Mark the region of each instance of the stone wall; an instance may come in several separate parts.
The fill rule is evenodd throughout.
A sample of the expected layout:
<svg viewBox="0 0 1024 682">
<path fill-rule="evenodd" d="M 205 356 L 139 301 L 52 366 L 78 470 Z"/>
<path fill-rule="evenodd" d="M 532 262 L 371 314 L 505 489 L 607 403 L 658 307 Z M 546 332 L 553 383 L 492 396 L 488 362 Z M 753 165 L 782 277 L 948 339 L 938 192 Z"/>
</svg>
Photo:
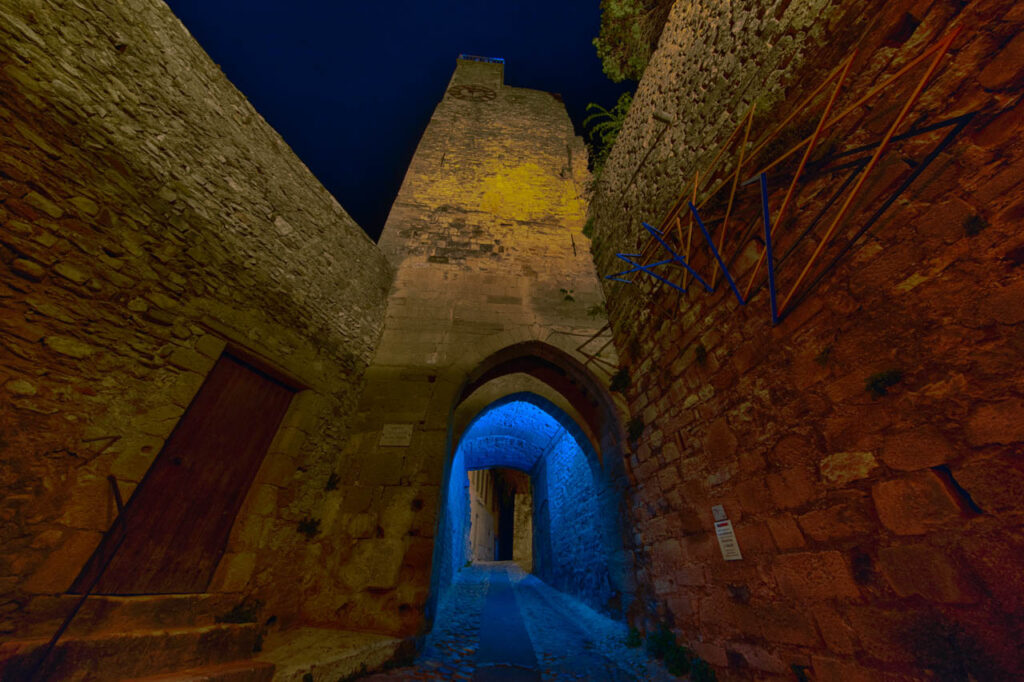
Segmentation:
<svg viewBox="0 0 1024 682">
<path fill-rule="evenodd" d="M 801 670 L 819 680 L 919 679 L 929 671 L 948 678 L 1009 679 L 1021 677 L 1024 547 L 1021 531 L 1024 398 L 1020 391 L 1024 280 L 1022 276 L 1022 108 L 1024 11 L 1006 1 L 857 3 L 677 3 L 592 202 L 595 256 L 601 276 L 626 269 L 614 253 L 637 251 L 641 219 L 657 226 L 742 120 L 751 101 L 759 104 L 749 139 L 759 141 L 855 47 L 859 48 L 837 111 L 958 25 L 963 27 L 901 131 L 973 113 L 973 119 L 931 160 L 928 154 L 953 127 L 896 142 L 874 171 L 838 235 L 845 240 L 917 167 L 925 167 L 860 243 L 772 326 L 766 286 L 755 289 L 748 305 L 741 307 L 720 276 L 713 296 L 694 285 L 685 296 L 640 274 L 637 285 L 605 282 L 617 347 L 633 379 L 626 391 L 638 438 L 629 462 L 635 485 L 632 508 L 634 551 L 646 597 L 636 603 L 635 622 L 647 628 L 663 619 L 726 679 L 767 679 Z M 819 161 L 880 138 L 910 93 L 907 85 L 823 138 Z M 738 190 L 737 216 L 724 255 L 736 274 L 747 273 L 762 249 L 757 183 Z M 814 216 L 838 182 L 822 171 L 798 190 L 795 207 L 778 231 L 781 245 Z M 721 504 L 735 529 L 743 560 L 724 561 L 714 534 L 712 508 Z M 793 164 L 770 171 L 769 206 L 778 212 Z M 763 153 L 776 155 L 815 129 L 816 115 L 792 122 L 797 131 Z M 780 285 L 791 285 L 807 245 L 779 267 Z M 725 202 L 705 204 L 705 218 L 714 231 L 721 225 Z M 694 252 L 697 269 L 710 277 L 715 264 L 704 247 Z M 736 164 L 738 141 L 727 148 L 724 172 Z"/>
<path fill-rule="evenodd" d="M 308 581 L 321 571 L 322 536 L 297 533 L 301 519 L 319 519 L 325 489 L 330 489 L 365 368 L 379 337 L 391 271 L 375 246 L 205 54 L 165 5 L 157 0 L 43 2 L 14 0 L 0 6 L 0 133 L 0 384 L 3 388 L 0 518 L 0 633 L 26 632 L 26 611 L 35 596 L 66 590 L 116 514 L 106 475 L 113 474 L 126 500 L 149 467 L 225 345 L 276 371 L 303 391 L 296 397 L 237 520 L 210 590 L 255 595 L 283 622 L 299 614 Z"/>
<path fill-rule="evenodd" d="M 513 560 L 520 565 L 523 570 L 529 572 L 533 570 L 533 533 L 532 518 L 533 514 L 532 491 L 532 485 L 528 483 L 525 492 L 516 492 L 514 503 L 514 531 Z"/>
<path fill-rule="evenodd" d="M 495 561 L 495 540 L 497 529 L 497 512 L 495 494 L 494 477 L 491 469 L 470 471 L 469 503 L 471 516 L 470 521 L 469 558 L 473 561 Z"/>
<path fill-rule="evenodd" d="M 601 515 L 589 459 L 594 457 L 585 453 L 570 433 L 564 430 L 549 446 L 546 454 L 537 464 L 533 473 L 534 507 L 534 573 L 551 586 L 575 596 L 597 609 L 606 610 L 613 595 L 608 572 L 608 549 L 605 545 L 603 528 L 608 522 Z"/>
</svg>

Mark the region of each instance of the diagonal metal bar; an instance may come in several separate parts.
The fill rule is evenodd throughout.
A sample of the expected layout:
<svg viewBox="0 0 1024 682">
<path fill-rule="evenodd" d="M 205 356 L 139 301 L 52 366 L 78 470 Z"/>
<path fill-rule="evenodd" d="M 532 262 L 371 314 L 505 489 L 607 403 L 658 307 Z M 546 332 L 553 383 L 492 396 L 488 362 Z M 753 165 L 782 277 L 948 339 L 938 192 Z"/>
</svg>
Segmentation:
<svg viewBox="0 0 1024 682">
<path fill-rule="evenodd" d="M 736 285 L 711 238 L 699 215 L 697 207 L 691 202 L 689 207 L 696 221 L 708 244 L 725 277 L 741 305 L 745 305 L 745 301 L 741 295 Z M 712 291 L 709 287 L 709 293 Z"/>
<path fill-rule="evenodd" d="M 896 130 L 906 117 L 910 110 L 917 101 L 926 84 L 938 66 L 953 40 L 961 32 L 958 27 L 942 41 L 934 58 L 887 132 L 861 177 L 853 188 L 812 255 L 783 301 L 781 308 L 784 313 L 788 303 L 801 284 L 840 223 L 845 217 L 861 188 L 887 147 Z"/>
<path fill-rule="evenodd" d="M 775 226 L 781 224 L 794 192 L 795 187 L 801 176 L 810 156 L 813 151 L 831 110 L 846 79 L 850 67 L 857 54 L 855 50 L 847 59 L 839 74 L 837 83 L 823 111 L 821 116 L 789 185 L 786 195 L 776 216 Z M 766 252 L 762 251 L 761 255 L 753 267 L 745 292 L 745 296 L 749 296 L 762 262 L 764 261 Z M 760 175 L 762 179 L 762 190 L 766 192 L 766 172 L 762 171 Z"/>
</svg>

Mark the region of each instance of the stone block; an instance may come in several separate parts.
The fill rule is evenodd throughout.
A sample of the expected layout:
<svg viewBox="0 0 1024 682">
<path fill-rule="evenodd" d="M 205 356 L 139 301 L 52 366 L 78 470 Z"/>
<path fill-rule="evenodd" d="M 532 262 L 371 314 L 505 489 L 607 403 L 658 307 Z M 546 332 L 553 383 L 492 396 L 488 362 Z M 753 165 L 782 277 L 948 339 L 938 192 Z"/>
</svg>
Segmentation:
<svg viewBox="0 0 1024 682">
<path fill-rule="evenodd" d="M 168 357 L 168 362 L 178 368 L 194 372 L 205 377 L 207 373 L 211 370 L 214 364 L 214 360 L 193 350 L 185 348 L 177 347 L 171 353 Z"/>
<path fill-rule="evenodd" d="M 1007 511 L 1019 511 L 1024 495 L 1024 457 L 1018 454 L 1006 453 L 989 458 L 973 460 L 954 471 L 957 482 L 969 493 L 973 502 L 986 512 Z"/>
<path fill-rule="evenodd" d="M 399 538 L 376 538 L 358 541 L 348 562 L 340 567 L 339 578 L 353 590 L 394 588 L 397 583 L 406 548 L 406 541 Z"/>
<path fill-rule="evenodd" d="M 240 592 L 245 590 L 254 571 L 256 563 L 256 555 L 252 552 L 244 552 L 240 553 L 226 553 L 221 560 L 215 572 L 210 588 L 210 592 Z"/>
<path fill-rule="evenodd" d="M 353 538 L 364 539 L 375 537 L 378 524 L 376 514 L 364 513 L 358 513 L 350 515 L 347 530 L 348 534 Z"/>
<path fill-rule="evenodd" d="M 809 470 L 803 467 L 797 467 L 783 470 L 781 472 L 768 475 L 765 479 L 767 483 L 776 507 L 787 509 L 799 507 L 811 500 L 816 494 L 815 478 Z"/>
<path fill-rule="evenodd" d="M 968 419 L 965 430 L 969 444 L 977 446 L 996 443 L 1001 444 L 1007 444 L 1024 441 L 1024 400 L 1017 398 L 1011 398 L 997 402 L 985 404 L 979 407 Z"/>
<path fill-rule="evenodd" d="M 959 571 L 947 558 L 947 553 L 923 544 L 914 544 L 881 548 L 878 553 L 878 565 L 882 573 L 899 596 L 904 597 L 919 595 L 929 600 L 947 603 L 971 603 L 977 600 L 977 593 L 973 588 L 961 575 Z"/>
<path fill-rule="evenodd" d="M 705 449 L 711 461 L 716 462 L 728 461 L 736 452 L 738 445 L 738 440 L 730 428 L 726 419 L 722 417 L 713 422 L 709 428 L 705 440 Z"/>
<path fill-rule="evenodd" d="M 22 587 L 26 593 L 60 593 L 68 589 L 98 545 L 103 533 L 83 530 L 70 532 L 60 548 L 50 553 L 40 566 L 33 571 Z"/>
<path fill-rule="evenodd" d="M 789 664 L 781 659 L 777 651 L 771 651 L 756 645 L 744 642 L 731 642 L 728 646 L 727 656 L 734 659 L 736 654 L 740 655 L 746 666 L 753 669 L 778 675 L 785 674 L 792 674 Z"/>
<path fill-rule="evenodd" d="M 754 477 L 738 483 L 734 489 L 734 493 L 740 504 L 745 514 L 755 514 L 770 510 L 772 506 L 772 501 L 770 493 L 762 477 Z"/>
<path fill-rule="evenodd" d="M 127 448 L 118 454 L 111 465 L 110 473 L 119 479 L 127 481 L 140 482 L 156 457 L 156 452 L 146 453 Z"/>
<path fill-rule="evenodd" d="M 266 456 L 260 471 L 260 480 L 268 484 L 283 487 L 289 484 L 295 473 L 297 466 L 293 457 L 286 453 L 278 451 L 269 451 Z"/>
<path fill-rule="evenodd" d="M 266 516 L 270 516 L 275 514 L 277 510 L 277 506 L 278 488 L 272 485 L 258 485 L 253 493 L 252 503 L 250 509 L 251 513 Z"/>
<path fill-rule="evenodd" d="M 933 617 L 930 613 L 893 607 L 884 608 L 859 606 L 850 608 L 847 613 L 848 620 L 860 640 L 861 650 L 870 657 L 887 662 L 900 662 L 909 663 L 915 660 L 913 652 L 909 651 L 906 640 L 906 634 L 915 626 L 915 622 Z"/>
<path fill-rule="evenodd" d="M 16 258 L 11 261 L 10 267 L 13 272 L 23 278 L 35 282 L 39 282 L 45 277 L 46 269 L 39 264 L 31 260 L 26 259 Z"/>
<path fill-rule="evenodd" d="M 76 284 L 84 284 L 89 280 L 89 276 L 86 272 L 71 264 L 63 261 L 57 263 L 53 266 L 53 270 L 62 277 Z"/>
<path fill-rule="evenodd" d="M 813 615 L 827 647 L 834 652 L 844 654 L 852 654 L 855 649 L 856 641 L 854 631 L 838 612 L 830 605 L 821 604 L 812 608 Z"/>
<path fill-rule="evenodd" d="M 935 429 L 929 426 L 922 426 L 908 431 L 904 431 L 886 436 L 880 454 L 885 464 L 894 469 L 908 471 L 922 469 L 943 464 L 953 458 L 954 450 L 947 440 Z"/>
<path fill-rule="evenodd" d="M 872 494 L 878 514 L 884 526 L 898 535 L 908 535 L 923 534 L 932 530 L 948 526 L 960 518 L 961 514 L 959 503 L 943 481 L 931 470 L 913 473 L 898 479 L 877 483 L 872 489 Z"/>
<path fill-rule="evenodd" d="M 395 449 L 378 449 L 364 457 L 360 467 L 357 482 L 364 486 L 378 486 L 382 485 L 389 486 L 398 485 L 403 474 L 403 463 L 402 454 Z"/>
<path fill-rule="evenodd" d="M 24 396 L 24 397 L 36 395 L 39 392 L 37 386 L 31 382 L 24 379 L 13 379 L 4 383 L 4 388 L 10 393 L 16 396 Z"/>
<path fill-rule="evenodd" d="M 985 88 L 989 90 L 999 90 L 1020 83 L 1024 72 L 1024 34 L 1017 33 L 999 52 L 978 75 L 977 80 Z"/>
<path fill-rule="evenodd" d="M 1005 286 L 991 289 L 979 303 L 977 309 L 977 315 L 983 321 L 994 321 L 1007 325 L 1015 325 L 1024 322 L 1024 281 L 1018 281 Z"/>
<path fill-rule="evenodd" d="M 792 515 L 786 514 L 785 515 L 769 518 L 767 522 L 768 527 L 773 539 L 780 550 L 785 551 L 804 547 L 806 543 L 797 524 Z"/>
<path fill-rule="evenodd" d="M 782 606 L 766 606 L 757 608 L 758 617 L 763 624 L 764 637 L 770 642 L 814 647 L 821 645 L 821 638 L 810 615 L 805 612 Z"/>
<path fill-rule="evenodd" d="M 83 359 L 91 356 L 96 352 L 96 348 L 77 339 L 71 337 L 56 335 L 43 337 L 43 344 L 48 348 L 60 354 L 77 359 Z"/>
<path fill-rule="evenodd" d="M 823 481 L 827 484 L 834 486 L 843 486 L 850 482 L 868 477 L 877 466 L 877 462 L 872 452 L 860 451 L 856 452 L 838 452 L 825 457 L 820 464 L 820 470 Z"/>
<path fill-rule="evenodd" d="M 860 661 L 847 659 L 840 659 L 831 657 L 814 655 L 812 659 L 812 666 L 816 680 L 840 682 L 877 682 L 882 679 L 880 671 L 864 667 Z"/>
<path fill-rule="evenodd" d="M 346 513 L 357 513 L 367 511 L 370 507 L 374 497 L 377 488 L 368 486 L 343 486 L 340 490 L 342 497 L 342 511 Z"/>
<path fill-rule="evenodd" d="M 836 551 L 824 551 L 787 554 L 776 557 L 773 571 L 781 591 L 787 596 L 803 600 L 821 600 L 835 598 L 858 598 L 860 594 L 848 566 L 842 555 Z"/>
<path fill-rule="evenodd" d="M 208 358 L 217 359 L 223 352 L 226 347 L 226 342 L 222 339 L 211 334 L 206 334 L 197 339 L 195 346 L 195 351 Z"/>
<path fill-rule="evenodd" d="M 864 503 L 856 501 L 852 501 L 843 504 L 835 505 L 823 509 L 811 511 L 799 517 L 799 524 L 804 533 L 817 541 L 822 542 L 867 534 L 877 529 L 877 524 L 871 516 Z"/>
</svg>

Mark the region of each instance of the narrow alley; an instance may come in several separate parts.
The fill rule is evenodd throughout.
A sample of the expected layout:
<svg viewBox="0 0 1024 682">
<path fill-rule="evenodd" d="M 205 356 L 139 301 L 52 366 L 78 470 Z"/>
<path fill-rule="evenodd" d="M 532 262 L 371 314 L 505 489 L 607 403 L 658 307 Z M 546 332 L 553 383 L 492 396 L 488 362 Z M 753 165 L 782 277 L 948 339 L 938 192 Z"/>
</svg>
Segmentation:
<svg viewBox="0 0 1024 682">
<path fill-rule="evenodd" d="M 482 682 L 583 680 L 625 682 L 635 680 L 675 680 L 660 663 L 650 661 L 642 648 L 628 648 L 625 643 L 628 632 L 627 625 L 603 616 L 573 597 L 554 589 L 534 576 L 526 573 L 514 561 L 476 563 L 459 571 L 439 606 L 435 625 L 414 665 L 362 678 L 367 682 L 386 682 L 394 680 L 472 680 Z"/>
</svg>

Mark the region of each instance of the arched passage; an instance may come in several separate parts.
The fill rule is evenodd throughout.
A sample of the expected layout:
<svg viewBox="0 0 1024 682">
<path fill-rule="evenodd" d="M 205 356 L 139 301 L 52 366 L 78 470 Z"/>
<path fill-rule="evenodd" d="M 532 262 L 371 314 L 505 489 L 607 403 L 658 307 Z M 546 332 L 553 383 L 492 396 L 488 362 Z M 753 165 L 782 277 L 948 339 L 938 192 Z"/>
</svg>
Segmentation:
<svg viewBox="0 0 1024 682">
<path fill-rule="evenodd" d="M 539 342 L 529 342 L 502 349 L 486 359 L 467 377 L 452 407 L 432 578 L 431 609 L 458 570 L 466 564 L 469 509 L 466 471 L 504 465 L 530 474 L 535 496 L 533 542 L 536 574 L 554 586 L 578 596 L 603 611 L 622 613 L 632 592 L 623 540 L 623 490 L 626 483 L 622 462 L 621 431 L 615 407 L 605 388 L 579 362 L 560 350 Z M 575 414 L 571 416 L 551 401 L 531 392 L 514 392 L 481 407 L 469 398 L 491 382 L 513 374 L 528 375 L 554 389 Z M 467 420 L 464 405 L 477 412 Z"/>
</svg>

